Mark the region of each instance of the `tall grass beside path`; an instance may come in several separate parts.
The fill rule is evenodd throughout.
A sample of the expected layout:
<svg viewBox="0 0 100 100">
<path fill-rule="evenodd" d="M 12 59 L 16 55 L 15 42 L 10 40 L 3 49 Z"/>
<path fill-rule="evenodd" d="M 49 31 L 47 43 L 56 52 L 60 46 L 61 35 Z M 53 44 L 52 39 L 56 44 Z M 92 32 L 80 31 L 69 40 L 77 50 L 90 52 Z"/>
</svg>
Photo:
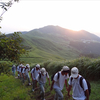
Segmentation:
<svg viewBox="0 0 100 100">
<path fill-rule="evenodd" d="M 56 73 L 56 72 L 61 70 L 63 66 L 67 66 L 71 69 L 73 67 L 77 67 L 79 69 L 79 73 L 85 78 L 89 80 L 100 80 L 100 59 L 98 58 L 99 59 L 94 59 L 86 57 L 80 57 L 82 58 L 78 58 L 74 60 L 66 61 L 68 60 L 64 61 L 59 62 L 61 61 L 51 61 L 53 60 L 47 61 L 41 64 L 41 67 L 45 67 L 48 72 L 52 75 L 52 74 Z"/>
<path fill-rule="evenodd" d="M 7 74 L 1 74 L 0 77 L 0 100 L 31 100 L 31 98 L 29 94 L 28 93 L 30 90 L 30 88 L 26 88 L 23 84 L 22 86 L 22 82 L 18 79 L 15 79 L 14 77 L 10 75 L 10 76 L 5 75 Z"/>
</svg>

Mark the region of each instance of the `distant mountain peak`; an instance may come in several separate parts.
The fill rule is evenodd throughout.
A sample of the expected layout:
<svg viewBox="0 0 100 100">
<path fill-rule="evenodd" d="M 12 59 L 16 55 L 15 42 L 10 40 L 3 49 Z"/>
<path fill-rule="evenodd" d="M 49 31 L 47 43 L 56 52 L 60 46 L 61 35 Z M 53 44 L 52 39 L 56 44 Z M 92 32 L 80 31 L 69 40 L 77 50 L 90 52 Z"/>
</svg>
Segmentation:
<svg viewBox="0 0 100 100">
<path fill-rule="evenodd" d="M 68 38 L 72 40 L 82 40 L 80 39 L 91 40 L 100 41 L 100 37 L 97 36 L 89 32 L 85 31 L 86 30 L 75 31 L 68 29 L 60 27 L 61 26 L 47 25 L 49 26 L 45 26 L 37 29 L 34 29 L 28 32 L 28 33 L 31 32 L 31 33 L 35 31 L 37 31 L 43 34 L 53 34 L 57 35 L 57 33 L 60 37 L 61 35 L 64 36 L 66 38 Z"/>
</svg>

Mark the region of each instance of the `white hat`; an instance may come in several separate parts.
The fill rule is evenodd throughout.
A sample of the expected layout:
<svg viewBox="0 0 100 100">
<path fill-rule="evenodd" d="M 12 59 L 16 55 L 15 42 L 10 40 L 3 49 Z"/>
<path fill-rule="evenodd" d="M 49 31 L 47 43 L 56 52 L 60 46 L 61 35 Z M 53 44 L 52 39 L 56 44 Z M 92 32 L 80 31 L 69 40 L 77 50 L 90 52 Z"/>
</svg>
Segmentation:
<svg viewBox="0 0 100 100">
<path fill-rule="evenodd" d="M 41 70 L 40 70 L 42 74 L 46 75 L 44 74 L 46 74 L 46 69 L 45 68 L 41 68 Z"/>
<path fill-rule="evenodd" d="M 27 64 L 25 65 L 29 68 L 30 67 L 29 64 Z"/>
<path fill-rule="evenodd" d="M 16 67 L 14 64 L 13 67 Z"/>
<path fill-rule="evenodd" d="M 23 63 L 22 66 L 23 67 L 24 67 Z"/>
<path fill-rule="evenodd" d="M 63 66 L 62 70 L 60 71 L 66 71 L 70 70 L 68 66 Z"/>
<path fill-rule="evenodd" d="M 78 68 L 74 67 L 71 69 L 71 77 L 76 78 L 77 78 L 78 74 L 79 73 Z"/>
<path fill-rule="evenodd" d="M 21 64 L 18 66 L 22 67 L 24 65 Z"/>
<path fill-rule="evenodd" d="M 38 64 L 35 66 L 38 68 L 40 68 L 40 65 Z"/>
</svg>

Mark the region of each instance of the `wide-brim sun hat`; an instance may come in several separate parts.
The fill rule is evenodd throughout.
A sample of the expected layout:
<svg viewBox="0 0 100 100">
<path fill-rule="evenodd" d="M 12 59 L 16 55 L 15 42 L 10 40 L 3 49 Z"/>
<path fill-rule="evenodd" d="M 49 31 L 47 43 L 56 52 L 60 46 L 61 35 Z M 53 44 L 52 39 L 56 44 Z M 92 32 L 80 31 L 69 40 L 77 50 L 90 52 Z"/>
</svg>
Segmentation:
<svg viewBox="0 0 100 100">
<path fill-rule="evenodd" d="M 77 67 L 73 67 L 71 70 L 71 77 L 76 78 L 78 77 L 79 71 Z"/>
<path fill-rule="evenodd" d="M 45 68 L 41 68 L 41 70 L 40 70 L 43 75 L 47 74 L 46 73 L 46 69 Z"/>
</svg>

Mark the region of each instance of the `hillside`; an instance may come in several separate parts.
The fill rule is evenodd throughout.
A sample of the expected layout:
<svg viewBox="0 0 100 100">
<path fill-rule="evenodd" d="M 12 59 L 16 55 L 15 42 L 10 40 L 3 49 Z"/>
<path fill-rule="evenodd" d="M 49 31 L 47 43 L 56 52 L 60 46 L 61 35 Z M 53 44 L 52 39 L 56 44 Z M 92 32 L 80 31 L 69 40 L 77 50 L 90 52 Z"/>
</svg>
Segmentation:
<svg viewBox="0 0 100 100">
<path fill-rule="evenodd" d="M 24 41 L 23 43 L 24 45 L 29 47 L 29 54 L 28 61 L 29 59 L 34 61 L 37 62 L 35 61 L 37 58 L 38 62 L 49 60 L 51 59 L 54 60 L 61 60 L 68 59 L 72 59 L 76 57 L 78 57 L 79 52 L 75 50 L 70 47 L 68 47 L 68 42 L 64 43 L 60 43 L 60 44 L 56 42 L 52 41 L 51 41 L 48 39 L 46 39 L 41 36 L 42 37 L 37 37 L 28 33 L 29 34 L 24 34 L 24 35 L 22 34 L 23 39 L 24 37 Z M 26 57 L 25 59 L 27 59 Z M 67 45 L 64 45 L 65 44 Z"/>
<path fill-rule="evenodd" d="M 80 55 L 85 55 L 85 56 L 89 55 L 91 57 L 99 57 L 100 55 L 100 38 L 97 36 L 93 34 L 83 30 L 79 31 L 74 31 L 57 26 L 54 26 L 50 25 L 42 28 L 36 29 L 27 32 L 23 31 L 21 36 L 23 37 L 23 43 L 27 48 L 28 51 L 29 49 L 29 56 L 27 62 L 28 60 L 30 61 L 32 60 L 36 62 L 36 59 L 41 62 L 41 61 L 50 60 L 48 59 L 58 60 L 62 60 L 66 59 L 68 60 L 80 57 Z M 27 59 L 24 55 L 22 59 Z"/>
<path fill-rule="evenodd" d="M 61 37 L 66 40 L 67 39 L 69 39 L 72 40 L 70 39 L 75 40 L 84 40 L 82 39 L 87 40 L 92 40 L 99 41 L 100 43 L 100 38 L 97 36 L 84 30 L 78 31 L 74 31 L 67 29 L 57 26 L 56 26 L 48 25 L 50 26 L 46 26 L 42 28 L 32 30 L 27 33 L 29 33 L 38 32 L 42 34 L 43 35 L 53 35 L 61 38 Z"/>
</svg>

